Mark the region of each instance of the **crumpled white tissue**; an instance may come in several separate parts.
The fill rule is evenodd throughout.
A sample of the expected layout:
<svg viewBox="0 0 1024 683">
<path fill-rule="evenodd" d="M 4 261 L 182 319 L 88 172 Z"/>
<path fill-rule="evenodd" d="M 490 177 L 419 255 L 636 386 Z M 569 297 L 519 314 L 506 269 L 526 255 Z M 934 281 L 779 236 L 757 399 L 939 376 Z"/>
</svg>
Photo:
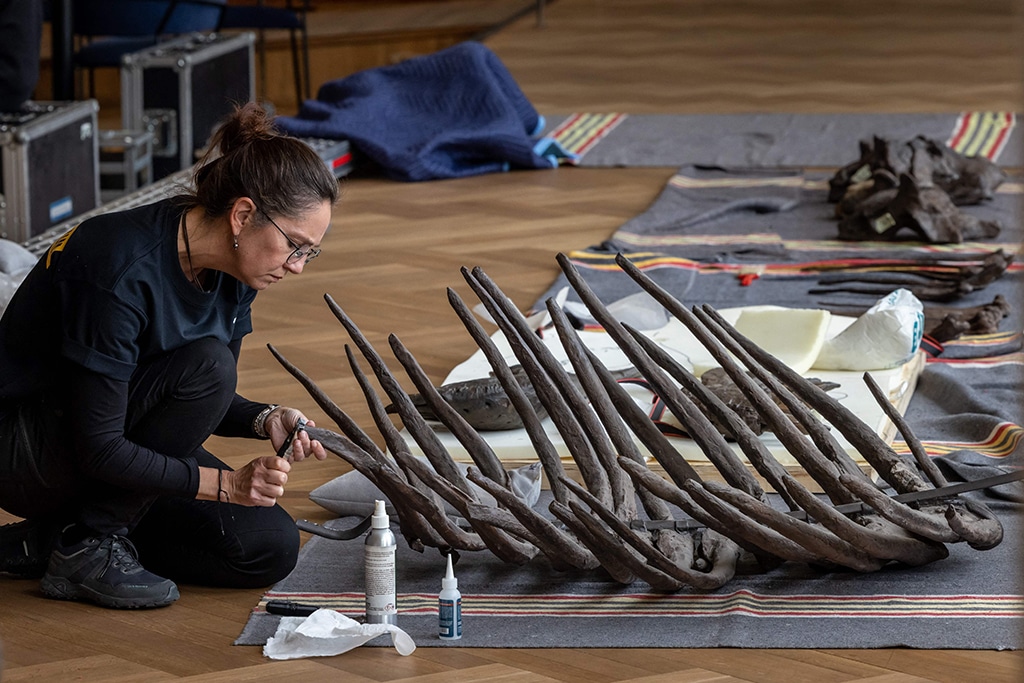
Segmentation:
<svg viewBox="0 0 1024 683">
<path fill-rule="evenodd" d="M 266 643 L 263 650 L 265 656 L 278 660 L 317 656 L 334 656 L 355 648 L 385 633 L 391 633 L 392 643 L 399 654 L 406 656 L 412 654 L 416 648 L 414 641 L 407 633 L 394 624 L 362 624 L 333 610 L 319 609 L 306 617 L 282 617 L 277 631 Z"/>
<path fill-rule="evenodd" d="M 924 322 L 923 305 L 910 291 L 901 288 L 880 299 L 866 312 L 839 334 L 825 342 L 813 366 L 818 369 L 846 370 L 853 371 L 880 370 L 895 367 L 909 360 L 918 351 L 922 339 Z"/>
</svg>

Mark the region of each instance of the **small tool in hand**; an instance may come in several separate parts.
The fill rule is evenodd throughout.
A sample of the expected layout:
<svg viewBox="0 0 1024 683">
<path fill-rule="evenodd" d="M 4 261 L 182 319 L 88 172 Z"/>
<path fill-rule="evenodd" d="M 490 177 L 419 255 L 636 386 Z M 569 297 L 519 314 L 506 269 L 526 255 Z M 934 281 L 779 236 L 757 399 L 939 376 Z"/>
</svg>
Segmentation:
<svg viewBox="0 0 1024 683">
<path fill-rule="evenodd" d="M 300 432 L 305 430 L 306 420 L 300 418 L 291 432 L 288 437 L 278 450 L 276 454 L 279 457 L 290 459 L 292 455 L 294 443 Z"/>
</svg>

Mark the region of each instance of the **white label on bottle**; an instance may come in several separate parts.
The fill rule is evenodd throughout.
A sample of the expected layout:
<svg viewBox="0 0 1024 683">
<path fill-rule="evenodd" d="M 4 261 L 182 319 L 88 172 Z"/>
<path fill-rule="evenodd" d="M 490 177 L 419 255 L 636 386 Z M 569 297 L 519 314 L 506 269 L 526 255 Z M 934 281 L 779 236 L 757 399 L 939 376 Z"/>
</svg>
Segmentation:
<svg viewBox="0 0 1024 683">
<path fill-rule="evenodd" d="M 368 615 L 372 614 L 383 615 L 396 613 L 395 558 L 396 546 L 382 547 L 365 546 L 365 577 L 366 611 Z"/>
<path fill-rule="evenodd" d="M 462 637 L 462 628 L 461 597 L 455 600 L 439 599 L 439 634 L 440 638 L 455 639 Z"/>
</svg>

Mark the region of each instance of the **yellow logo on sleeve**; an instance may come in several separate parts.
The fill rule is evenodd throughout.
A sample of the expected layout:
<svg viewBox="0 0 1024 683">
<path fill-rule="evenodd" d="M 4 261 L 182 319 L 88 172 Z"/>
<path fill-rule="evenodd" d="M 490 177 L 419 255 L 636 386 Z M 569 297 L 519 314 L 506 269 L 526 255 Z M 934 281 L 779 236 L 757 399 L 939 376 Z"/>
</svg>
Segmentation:
<svg viewBox="0 0 1024 683">
<path fill-rule="evenodd" d="M 52 255 L 57 252 L 63 251 L 64 248 L 67 242 L 78 227 L 77 224 L 60 237 L 52 244 L 47 253 L 46 268 L 49 268 L 51 264 Z"/>
</svg>

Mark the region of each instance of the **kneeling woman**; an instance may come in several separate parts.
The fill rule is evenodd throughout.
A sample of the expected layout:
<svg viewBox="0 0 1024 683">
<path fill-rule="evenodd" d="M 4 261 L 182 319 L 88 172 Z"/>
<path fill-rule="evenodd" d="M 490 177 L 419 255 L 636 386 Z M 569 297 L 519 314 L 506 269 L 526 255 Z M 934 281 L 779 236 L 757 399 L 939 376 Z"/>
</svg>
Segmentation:
<svg viewBox="0 0 1024 683">
<path fill-rule="evenodd" d="M 268 115 L 254 103 L 239 108 L 216 134 L 209 155 L 197 166 L 191 190 L 150 205 L 88 219 L 58 239 L 21 284 L 0 321 L 0 507 L 26 520 L 0 529 L 0 571 L 42 578 L 42 590 L 48 597 L 86 600 L 111 608 L 161 607 L 179 596 L 175 581 L 216 586 L 256 587 L 271 584 L 292 571 L 300 541 L 292 518 L 275 502 L 283 493 L 291 463 L 269 453 L 234 471 L 202 447 L 210 435 L 269 439 L 276 450 L 304 415 L 297 409 L 250 401 L 236 394 L 237 362 L 242 340 L 251 329 L 251 305 L 257 293 L 291 273 L 297 274 L 318 254 L 338 196 L 338 182 L 317 154 L 302 141 L 275 133 Z M 322 446 L 301 432 L 293 448 L 294 460 L 327 457 Z"/>
</svg>

